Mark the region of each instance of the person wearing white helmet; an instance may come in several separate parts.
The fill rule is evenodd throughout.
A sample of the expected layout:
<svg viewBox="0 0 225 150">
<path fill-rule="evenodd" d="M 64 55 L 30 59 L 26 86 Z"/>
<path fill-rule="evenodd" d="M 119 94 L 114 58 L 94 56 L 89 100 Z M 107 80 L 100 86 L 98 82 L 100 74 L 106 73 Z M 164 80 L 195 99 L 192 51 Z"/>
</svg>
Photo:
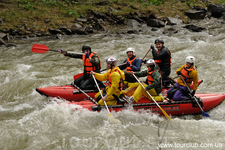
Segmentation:
<svg viewBox="0 0 225 150">
<path fill-rule="evenodd" d="M 118 67 L 122 70 L 126 69 L 125 74 L 125 80 L 129 82 L 136 82 L 136 80 L 130 73 L 131 71 L 135 71 L 134 72 L 140 71 L 142 63 L 141 58 L 140 60 L 137 56 L 136 58 L 135 49 L 131 47 L 129 47 L 128 49 L 127 47 L 126 53 L 128 58 L 125 61 L 124 60 L 122 64 L 125 64 Z"/>
<path fill-rule="evenodd" d="M 110 57 L 106 59 L 107 67 L 108 71 L 106 73 L 102 74 L 91 71 L 91 74 L 94 75 L 97 80 L 102 81 L 109 81 L 109 83 L 107 87 L 103 90 L 100 92 L 104 93 L 104 97 L 102 98 L 100 93 L 98 92 L 95 96 L 96 100 L 99 96 L 100 98 L 100 100 L 98 102 L 99 105 L 104 105 L 104 101 L 105 101 L 107 105 L 115 105 L 117 104 L 117 100 L 114 98 L 120 96 L 120 91 L 121 93 L 123 81 L 125 78 L 124 72 L 119 69 L 116 65 L 117 62 L 115 58 L 111 57 Z"/>
<path fill-rule="evenodd" d="M 161 72 L 163 85 L 164 86 L 166 87 L 169 82 L 169 76 L 171 71 L 172 59 L 172 55 L 170 50 L 164 46 L 164 41 L 161 39 L 157 39 L 156 38 L 155 43 L 157 49 L 156 51 L 153 45 L 151 45 L 151 46 L 153 58 L 158 66 L 159 66 Z"/>
<path fill-rule="evenodd" d="M 193 80 L 193 90 L 191 93 L 191 94 L 193 97 L 198 87 L 198 74 L 197 70 L 195 66 L 195 58 L 192 56 L 188 56 L 186 59 L 186 65 L 184 65 L 176 71 L 177 74 L 181 76 L 177 81 L 177 83 L 175 83 L 174 87 L 170 88 L 167 93 L 167 97 L 172 99 L 175 101 L 188 100 L 189 98 L 189 91 L 182 79 L 182 77 L 189 87 L 191 87 L 190 86 Z"/>
<path fill-rule="evenodd" d="M 130 105 L 131 103 L 132 105 L 133 101 L 137 102 L 141 99 L 142 95 L 143 95 L 149 99 L 151 100 L 151 97 L 145 92 L 148 91 L 151 95 L 152 96 L 160 96 L 162 97 L 161 101 L 162 100 L 164 99 L 162 95 L 160 95 L 160 94 L 162 90 L 162 83 L 161 76 L 159 71 L 159 67 L 158 67 L 153 59 L 151 59 L 146 62 L 146 65 L 148 69 L 140 72 L 131 72 L 132 76 L 134 74 L 139 77 L 143 77 L 147 76 L 146 80 L 146 84 L 144 83 L 141 84 L 146 88 L 144 89 L 139 83 L 135 83 L 133 84 L 128 88 L 133 88 L 136 86 L 137 88 L 132 96 L 128 99 Z"/>
</svg>

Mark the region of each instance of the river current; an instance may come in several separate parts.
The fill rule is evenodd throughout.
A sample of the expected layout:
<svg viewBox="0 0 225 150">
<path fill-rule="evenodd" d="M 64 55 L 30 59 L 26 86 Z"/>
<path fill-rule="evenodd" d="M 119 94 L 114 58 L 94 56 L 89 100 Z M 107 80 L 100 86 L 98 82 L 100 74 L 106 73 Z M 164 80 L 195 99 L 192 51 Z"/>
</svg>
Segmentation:
<svg viewBox="0 0 225 150">
<path fill-rule="evenodd" d="M 224 47 L 225 41 L 224 26 L 218 23 L 208 23 L 206 22 L 202 25 L 207 26 L 207 31 L 196 33 L 183 30 L 171 36 L 167 35 L 163 35 L 161 29 L 153 33 L 150 28 L 146 27 L 141 28 L 142 32 L 138 34 L 98 34 L 86 36 L 76 35 L 68 37 L 64 36 L 61 40 L 51 39 L 41 39 L 15 40 L 17 47 L 12 47 L 8 48 L 0 46 L 0 149 L 5 150 L 70 150 L 85 149 L 104 150 L 108 149 L 112 150 L 135 149 L 151 150 L 164 149 L 201 149 L 205 150 L 212 149 L 225 149 L 225 102 L 208 112 L 211 118 L 205 118 L 201 115 L 190 115 L 174 117 L 171 121 L 167 121 L 163 116 L 159 116 L 150 112 L 143 111 L 135 112 L 130 109 L 116 113 L 112 112 L 113 117 L 120 120 L 123 124 L 115 124 L 109 119 L 109 115 L 106 110 L 99 113 L 85 110 L 75 110 L 75 107 L 59 106 L 54 99 L 47 99 L 35 91 L 36 88 L 41 87 L 54 86 L 67 84 L 73 82 L 73 75 L 81 73 L 83 69 L 81 60 L 66 57 L 59 53 L 49 51 L 45 53 L 41 54 L 31 52 L 32 45 L 36 43 L 45 45 L 52 49 L 61 49 L 74 52 L 81 52 L 82 45 L 86 43 L 90 44 L 92 50 L 98 53 L 102 61 L 102 68 L 106 68 L 105 59 L 110 56 L 115 56 L 120 64 L 127 58 L 125 51 L 128 47 L 133 47 L 136 51 L 136 55 L 142 59 L 156 38 L 162 38 L 165 42 L 165 46 L 171 50 L 172 54 L 172 66 L 171 77 L 177 77 L 175 72 L 181 65 L 185 64 L 185 58 L 190 55 L 196 57 L 196 64 L 200 79 L 204 80 L 197 90 L 198 93 L 225 93 L 225 63 L 224 59 L 225 53 Z M 151 51 L 146 58 L 152 58 Z M 141 70 L 146 69 L 144 63 Z"/>
</svg>

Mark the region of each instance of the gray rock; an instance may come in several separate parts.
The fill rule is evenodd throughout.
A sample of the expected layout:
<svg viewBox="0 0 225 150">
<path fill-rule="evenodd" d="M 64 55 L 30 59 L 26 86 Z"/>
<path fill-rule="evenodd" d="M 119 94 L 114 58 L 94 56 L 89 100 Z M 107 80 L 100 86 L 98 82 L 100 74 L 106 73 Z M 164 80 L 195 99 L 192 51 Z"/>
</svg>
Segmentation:
<svg viewBox="0 0 225 150">
<path fill-rule="evenodd" d="M 2 18 L 0 18 L 0 24 L 3 24 L 4 23 Z"/>
<path fill-rule="evenodd" d="M 133 28 L 136 28 L 141 27 L 141 24 L 137 21 L 133 19 L 128 19 L 127 21 L 127 25 Z"/>
<path fill-rule="evenodd" d="M 165 25 L 165 23 L 163 21 L 155 19 L 148 19 L 147 21 L 147 25 L 153 27 L 164 27 Z"/>
<path fill-rule="evenodd" d="M 48 31 L 52 34 L 62 34 L 61 30 L 57 29 L 55 29 L 49 28 Z"/>
<path fill-rule="evenodd" d="M 2 38 L 6 36 L 6 34 L 5 33 L 1 33 L 0 31 L 0 38 Z"/>
<path fill-rule="evenodd" d="M 45 23 L 49 23 L 51 21 L 50 18 L 45 18 L 44 21 Z"/>
<path fill-rule="evenodd" d="M 74 23 L 74 26 L 77 28 L 82 28 L 82 26 L 78 23 Z"/>
<path fill-rule="evenodd" d="M 171 17 L 167 17 L 163 19 L 168 22 L 167 25 L 178 25 L 182 24 L 182 20 L 180 19 L 175 18 Z"/>
<path fill-rule="evenodd" d="M 88 35 L 88 34 L 85 30 L 84 28 L 74 28 L 70 30 L 73 32 L 71 33 L 75 34 L 84 35 Z"/>
<path fill-rule="evenodd" d="M 86 23 L 87 21 L 87 19 L 85 18 L 76 18 L 75 20 L 78 22 Z"/>
<path fill-rule="evenodd" d="M 188 29 L 194 32 L 200 32 L 204 30 L 206 30 L 206 28 L 200 27 L 193 24 L 189 24 L 189 25 L 184 26 L 184 28 Z"/>
<path fill-rule="evenodd" d="M 213 14 L 210 14 L 214 17 L 219 18 L 225 14 L 223 14 L 225 11 L 225 5 L 215 4 L 209 4 L 207 8 L 209 9 L 207 10 Z"/>
<path fill-rule="evenodd" d="M 118 13 L 119 12 L 115 9 L 111 7 L 109 7 L 108 6 L 107 11 L 111 13 L 112 12 Z"/>
<path fill-rule="evenodd" d="M 191 19 L 197 20 L 204 19 L 206 15 L 206 12 L 202 10 L 187 10 L 185 13 L 185 15 L 189 17 Z"/>
</svg>

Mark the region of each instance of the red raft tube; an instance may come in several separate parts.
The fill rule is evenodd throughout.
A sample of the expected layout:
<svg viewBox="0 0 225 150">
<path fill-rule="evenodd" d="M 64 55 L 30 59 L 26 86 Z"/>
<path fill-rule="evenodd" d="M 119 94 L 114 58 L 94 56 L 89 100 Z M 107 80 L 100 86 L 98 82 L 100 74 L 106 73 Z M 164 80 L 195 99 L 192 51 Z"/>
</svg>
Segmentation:
<svg viewBox="0 0 225 150">
<path fill-rule="evenodd" d="M 157 102 L 160 106 L 168 115 L 175 116 L 183 115 L 198 114 L 202 113 L 202 112 L 197 104 L 195 100 L 188 100 L 186 101 L 181 101 L 161 102 Z M 225 98 L 225 94 L 212 94 L 202 93 L 198 93 L 194 96 L 198 97 L 198 101 L 202 108 L 205 112 L 210 110 L 222 103 Z M 154 102 L 152 102 L 144 97 L 141 98 L 138 103 L 133 103 L 133 108 L 135 111 L 140 110 L 149 110 L 154 113 L 158 113 L 160 115 L 164 115 Z M 84 100 L 86 101 L 74 102 L 70 102 L 66 105 L 72 106 L 73 105 L 78 105 L 83 109 L 87 109 L 91 111 L 102 111 L 100 110 L 107 108 L 104 106 L 100 106 L 93 102 L 89 100 Z M 129 105 L 125 103 L 121 104 L 119 104 L 111 106 L 108 105 L 109 110 L 117 112 L 126 109 Z M 59 104 L 62 105 L 64 104 Z"/>
<path fill-rule="evenodd" d="M 58 98 L 64 99 L 68 101 L 81 101 L 87 98 L 82 92 L 73 85 L 72 84 L 68 84 L 68 85 L 59 86 L 45 87 L 37 88 L 36 91 L 42 95 L 47 96 L 45 97 Z M 97 89 L 95 90 L 82 90 L 86 93 L 91 97 L 94 98 L 95 94 L 99 91 Z M 163 92 L 165 92 L 170 88 L 165 88 L 164 87 Z M 200 79 L 198 83 L 200 84 L 204 81 Z M 192 83 L 191 88 L 192 90 L 193 85 Z M 105 83 L 106 85 L 107 87 L 107 83 Z"/>
</svg>

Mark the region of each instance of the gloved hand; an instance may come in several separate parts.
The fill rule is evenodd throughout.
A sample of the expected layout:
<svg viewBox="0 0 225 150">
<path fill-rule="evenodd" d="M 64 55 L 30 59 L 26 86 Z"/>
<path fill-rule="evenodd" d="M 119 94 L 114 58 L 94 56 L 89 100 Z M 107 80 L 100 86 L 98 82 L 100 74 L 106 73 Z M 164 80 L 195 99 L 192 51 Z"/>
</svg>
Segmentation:
<svg viewBox="0 0 225 150">
<path fill-rule="evenodd" d="M 145 59 L 141 61 L 143 62 L 141 63 L 147 64 L 145 63 L 149 60 L 147 59 Z"/>
<path fill-rule="evenodd" d="M 196 91 L 194 89 L 191 94 L 193 96 L 194 96 Z"/>
<path fill-rule="evenodd" d="M 87 52 L 85 56 L 87 57 L 85 58 L 89 58 L 89 53 Z"/>
<path fill-rule="evenodd" d="M 154 47 L 152 44 L 150 47 L 153 51 Z"/>
<path fill-rule="evenodd" d="M 178 75 L 182 75 L 181 71 L 178 71 L 177 73 Z"/>
<path fill-rule="evenodd" d="M 58 52 L 63 53 L 63 50 L 61 49 L 59 49 Z"/>
<path fill-rule="evenodd" d="M 130 66 L 130 64 L 127 60 L 127 65 Z"/>
</svg>

